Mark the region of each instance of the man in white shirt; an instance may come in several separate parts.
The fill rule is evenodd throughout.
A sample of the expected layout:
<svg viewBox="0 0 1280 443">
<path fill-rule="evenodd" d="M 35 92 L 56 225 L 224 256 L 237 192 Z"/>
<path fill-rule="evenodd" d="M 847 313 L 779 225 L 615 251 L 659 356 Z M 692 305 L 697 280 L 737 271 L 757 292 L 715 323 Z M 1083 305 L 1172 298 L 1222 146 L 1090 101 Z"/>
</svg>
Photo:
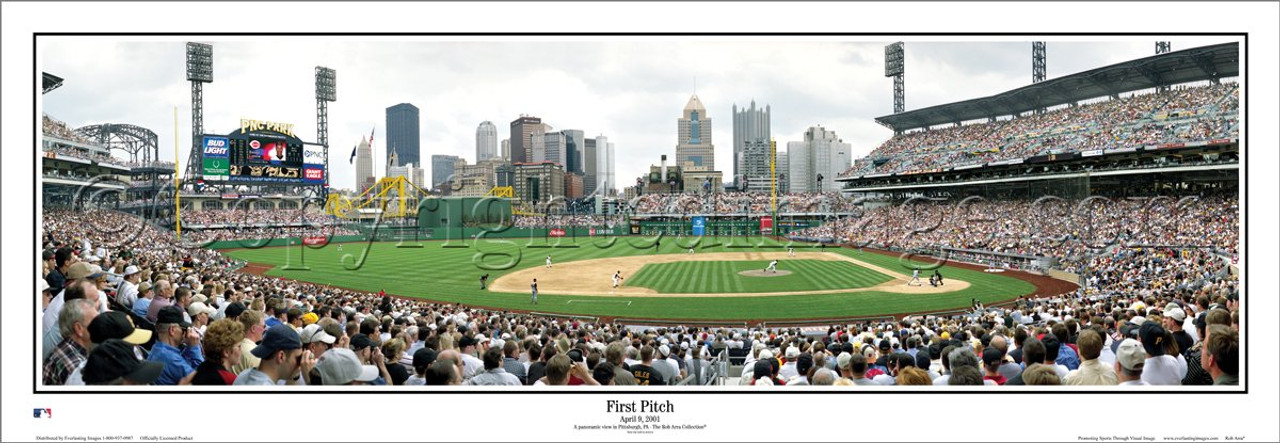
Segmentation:
<svg viewBox="0 0 1280 443">
<path fill-rule="evenodd" d="M 1146 358 L 1146 354 L 1141 343 L 1132 339 L 1126 339 L 1121 342 L 1117 352 L 1117 360 L 1115 364 L 1115 369 L 1117 374 L 1118 386 L 1144 386 L 1148 384 L 1142 380 Z"/>
<path fill-rule="evenodd" d="M 141 278 L 141 271 L 137 266 L 131 265 L 126 267 L 117 297 L 117 303 L 125 307 L 131 308 L 137 299 L 138 289 L 137 285 Z"/>
<path fill-rule="evenodd" d="M 797 360 L 800 355 L 799 349 L 794 346 L 790 346 L 786 350 L 784 354 L 785 361 L 782 365 L 779 371 L 778 377 L 783 380 L 788 380 L 799 375 L 797 368 Z"/>
<path fill-rule="evenodd" d="M 484 370 L 483 362 L 474 356 L 478 342 L 476 338 L 469 336 L 465 336 L 459 341 L 459 346 L 462 356 L 462 360 L 464 369 L 462 376 L 464 382 Z"/>
</svg>

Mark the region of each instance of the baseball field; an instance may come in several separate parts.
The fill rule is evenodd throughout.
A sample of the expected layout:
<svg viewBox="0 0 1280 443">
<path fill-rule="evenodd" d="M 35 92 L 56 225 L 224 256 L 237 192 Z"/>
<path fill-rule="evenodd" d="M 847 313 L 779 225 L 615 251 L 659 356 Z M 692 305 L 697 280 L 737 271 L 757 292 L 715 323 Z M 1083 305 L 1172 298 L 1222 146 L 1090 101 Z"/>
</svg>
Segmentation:
<svg viewBox="0 0 1280 443">
<path fill-rule="evenodd" d="M 749 320 L 822 319 L 928 312 L 967 308 L 975 297 L 988 305 L 1036 292 L 1036 285 L 1008 274 L 989 273 L 950 264 L 938 268 L 946 283 L 935 288 L 927 282 L 932 270 L 928 262 L 909 261 L 890 254 L 797 243 L 783 243 L 767 238 L 735 238 L 696 242 L 666 237 L 657 249 L 651 237 L 504 240 L 349 243 L 318 246 L 272 247 L 223 251 L 228 255 L 249 262 L 248 272 L 358 290 L 490 308 L 636 319 L 743 321 Z M 539 304 L 531 305 L 530 286 L 534 278 L 539 282 Z M 915 267 L 921 267 L 920 284 L 907 284 Z M 481 290 L 480 276 L 488 274 L 487 289 Z M 776 259 L 778 272 L 764 271 Z M 613 274 L 620 274 L 619 287 L 613 288 Z"/>
</svg>

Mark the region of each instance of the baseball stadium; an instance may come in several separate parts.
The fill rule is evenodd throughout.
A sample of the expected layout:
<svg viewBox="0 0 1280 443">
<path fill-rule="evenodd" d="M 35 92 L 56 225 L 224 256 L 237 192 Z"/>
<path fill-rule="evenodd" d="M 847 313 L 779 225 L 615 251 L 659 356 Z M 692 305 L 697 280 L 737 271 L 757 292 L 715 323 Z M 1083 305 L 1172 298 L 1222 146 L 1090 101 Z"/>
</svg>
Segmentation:
<svg viewBox="0 0 1280 443">
<path fill-rule="evenodd" d="M 74 127 L 45 113 L 41 137 L 43 345 L 42 386 L 125 383 L 134 376 L 94 374 L 93 353 L 77 362 L 68 349 L 98 349 L 122 339 L 165 367 L 149 384 L 240 384 L 263 373 L 313 384 L 361 384 L 374 378 L 338 368 L 337 348 L 349 348 L 386 385 L 503 384 L 509 379 L 488 373 L 492 356 L 522 385 L 577 380 L 578 384 L 777 385 L 902 384 L 918 376 L 927 384 L 1110 384 L 1140 379 L 1150 385 L 1215 385 L 1200 361 L 1206 333 L 1238 327 L 1240 305 L 1240 46 L 1228 43 L 1182 49 L 1043 80 L 1008 91 L 874 118 L 895 134 L 864 157 L 849 159 L 811 186 L 789 185 L 776 142 L 757 145 L 768 166 L 724 185 L 702 170 L 663 163 L 618 192 L 556 192 L 582 185 L 583 177 L 532 175 L 560 165 L 512 162 L 487 169 L 494 179 L 458 175 L 450 190 L 424 189 L 409 174 L 374 179 L 357 192 L 330 192 L 327 106 L 336 103 L 332 69 L 316 67 L 317 141 L 301 140 L 289 124 L 245 120 L 230 134 L 210 134 L 194 121 L 192 151 L 179 165 L 161 159 L 154 131 L 123 122 Z M 212 46 L 189 43 L 187 54 L 194 109 L 204 105 L 194 91 L 212 80 L 212 68 L 200 70 Z M 902 84 L 902 43 L 886 46 L 886 76 Z M 1171 369 L 1133 368 L 1135 352 L 1176 360 Z M 1020 375 L 1025 361 L 1050 362 L 1052 380 Z M 265 358 L 297 351 L 302 366 L 280 369 Z M 1109 376 L 1081 371 L 1083 361 L 1110 357 Z M 62 328 L 91 317 L 114 321 L 112 328 Z M 564 378 L 560 355 L 591 366 Z M 51 93 L 65 80 L 45 72 L 43 93 Z"/>
</svg>

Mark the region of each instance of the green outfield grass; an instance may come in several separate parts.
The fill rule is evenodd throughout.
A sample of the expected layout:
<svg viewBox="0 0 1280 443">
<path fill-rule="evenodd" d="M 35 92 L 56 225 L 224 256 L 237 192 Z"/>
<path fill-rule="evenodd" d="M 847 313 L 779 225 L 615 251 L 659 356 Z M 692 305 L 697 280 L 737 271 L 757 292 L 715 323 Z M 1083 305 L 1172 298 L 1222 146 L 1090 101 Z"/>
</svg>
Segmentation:
<svg viewBox="0 0 1280 443">
<path fill-rule="evenodd" d="M 497 293 L 479 290 L 479 276 L 488 272 L 492 281 L 507 273 L 543 265 L 543 258 L 550 253 L 556 263 L 600 258 L 655 254 L 683 254 L 689 247 L 688 242 L 670 238 L 662 239 L 662 250 L 654 251 L 652 240 L 639 237 L 625 237 L 614 239 L 563 239 L 557 243 L 540 238 L 496 240 L 406 243 L 346 243 L 340 255 L 335 244 L 318 248 L 284 247 L 225 251 L 229 256 L 274 267 L 267 275 L 373 292 L 384 290 L 391 294 L 496 308 L 531 309 L 528 293 Z M 974 297 L 988 304 L 1031 293 L 1035 286 L 1010 277 L 943 266 L 941 270 L 948 280 L 958 279 L 970 282 L 970 288 L 947 294 L 909 295 L 874 291 L 820 295 L 732 297 L 649 297 L 556 295 L 554 288 L 542 288 L 536 311 L 595 316 L 716 320 L 747 320 L 825 318 L 890 314 L 966 308 Z M 716 244 L 706 242 L 698 246 L 700 252 L 785 252 L 784 245 L 766 238 L 736 238 Z M 839 253 L 887 268 L 909 270 L 895 257 L 848 249 L 826 248 L 827 252 Z M 806 244 L 796 244 L 798 252 L 819 250 Z M 479 269 L 479 265 L 492 267 L 511 264 L 505 269 Z"/>
<path fill-rule="evenodd" d="M 661 293 L 754 293 L 864 288 L 889 281 L 891 277 L 848 262 L 813 260 L 779 260 L 778 271 L 792 271 L 789 275 L 773 277 L 757 277 L 738 275 L 741 271 L 764 270 L 770 261 L 699 261 L 647 264 L 627 282 L 628 286 L 638 286 L 650 288 Z"/>
</svg>

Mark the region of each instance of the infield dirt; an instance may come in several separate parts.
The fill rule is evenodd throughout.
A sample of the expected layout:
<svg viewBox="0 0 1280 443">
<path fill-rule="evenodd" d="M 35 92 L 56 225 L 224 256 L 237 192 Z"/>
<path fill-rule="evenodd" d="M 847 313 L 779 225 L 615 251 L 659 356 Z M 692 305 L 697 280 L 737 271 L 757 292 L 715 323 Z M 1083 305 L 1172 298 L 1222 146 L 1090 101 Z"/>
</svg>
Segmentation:
<svg viewBox="0 0 1280 443">
<path fill-rule="evenodd" d="M 553 264 L 550 269 L 540 266 L 510 273 L 499 278 L 489 287 L 492 292 L 529 293 L 531 280 L 537 278 L 541 294 L 647 297 L 733 297 L 825 294 L 874 291 L 909 294 L 934 294 L 959 291 L 970 287 L 968 282 L 949 278 L 943 286 L 933 287 L 925 283 L 918 285 L 906 285 L 911 276 L 836 253 L 816 252 L 802 252 L 791 256 L 786 252 L 722 252 L 690 254 L 664 254 L 596 259 Z M 890 281 L 871 287 L 827 290 L 753 293 L 659 293 L 649 288 L 628 286 L 625 279 L 635 274 L 646 264 L 667 263 L 689 261 L 753 261 L 774 259 L 781 260 L 798 259 L 832 261 L 846 261 L 892 277 Z M 612 288 L 612 275 L 619 270 L 624 279 L 617 289 Z M 927 277 L 922 274 L 921 281 L 926 283 Z"/>
</svg>

